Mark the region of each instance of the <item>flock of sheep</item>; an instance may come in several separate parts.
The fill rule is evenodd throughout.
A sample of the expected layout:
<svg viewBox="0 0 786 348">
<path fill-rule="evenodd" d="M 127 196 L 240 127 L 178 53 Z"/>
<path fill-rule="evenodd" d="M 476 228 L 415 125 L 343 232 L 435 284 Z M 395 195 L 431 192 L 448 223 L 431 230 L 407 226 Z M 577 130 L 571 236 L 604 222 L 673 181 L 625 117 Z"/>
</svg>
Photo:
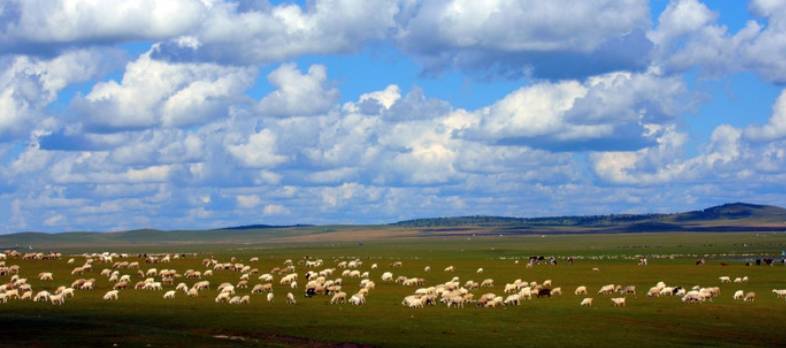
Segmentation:
<svg viewBox="0 0 786 348">
<path fill-rule="evenodd" d="M 503 285 L 501 295 L 491 292 L 496 286 L 494 279 L 487 278 L 480 281 L 468 280 L 463 282 L 456 276 L 445 282 L 427 286 L 425 278 L 394 275 L 404 264 L 400 261 L 384 265 L 388 270 L 382 271 L 376 262 L 367 266 L 361 259 L 334 260 L 331 268 L 321 259 L 287 260 L 263 273 L 258 257 L 251 257 L 245 264 L 234 257 L 222 262 L 212 257 L 201 260 L 202 270 L 164 268 L 174 260 L 190 256 L 179 254 L 147 255 L 131 255 L 123 253 L 96 253 L 70 257 L 66 262 L 74 268 L 69 274 L 80 277 L 91 273 L 94 277 L 77 279 L 70 283 L 35 292 L 24 276 L 20 265 L 12 264 L 15 259 L 33 260 L 44 262 L 61 260 L 64 256 L 59 253 L 21 253 L 10 249 L 0 254 L 0 276 L 10 277 L 0 287 L 0 304 L 12 300 L 28 300 L 61 305 L 78 293 L 94 291 L 98 282 L 106 283 L 110 289 L 103 296 L 104 301 L 119 301 L 124 290 L 163 292 L 162 299 L 173 300 L 178 296 L 197 297 L 203 296 L 212 288 L 211 279 L 217 271 L 237 275 L 237 281 L 217 284 L 214 303 L 234 305 L 248 304 L 255 295 L 264 295 L 265 301 L 274 302 L 274 283 L 289 290 L 285 295 L 286 303 L 297 304 L 295 292 L 302 291 L 304 297 L 327 296 L 330 304 L 348 303 L 359 306 L 364 305 L 376 286 L 371 273 L 379 272 L 379 282 L 415 288 L 412 293 L 403 298 L 401 305 L 411 308 L 420 308 L 441 303 L 451 308 L 462 308 L 469 305 L 487 308 L 519 305 L 524 301 L 563 295 L 562 287 L 553 285 L 552 280 L 528 281 L 517 279 Z M 720 287 L 703 287 L 698 285 L 688 288 L 659 282 L 645 293 L 649 297 L 679 297 L 683 303 L 698 303 L 712 300 L 720 295 Z M 625 308 L 628 296 L 638 296 L 635 285 L 608 284 L 598 288 L 594 295 L 608 297 L 612 306 Z M 579 306 L 592 307 L 594 300 L 588 287 L 580 284 L 572 293 L 580 298 Z M 749 282 L 748 276 L 735 277 L 721 276 L 718 282 L 743 285 Z M 755 301 L 756 293 L 737 290 L 732 299 L 747 302 Z M 43 284 L 53 284 L 57 278 L 54 272 L 37 273 L 37 277 Z M 786 289 L 772 289 L 777 298 L 786 298 Z M 457 270 L 452 266 L 446 266 L 441 273 L 447 277 Z M 357 284 L 357 290 L 350 295 L 347 291 L 346 283 Z M 479 268 L 475 272 L 480 278 L 485 269 Z M 426 266 L 423 273 L 431 273 L 431 267 Z"/>
</svg>

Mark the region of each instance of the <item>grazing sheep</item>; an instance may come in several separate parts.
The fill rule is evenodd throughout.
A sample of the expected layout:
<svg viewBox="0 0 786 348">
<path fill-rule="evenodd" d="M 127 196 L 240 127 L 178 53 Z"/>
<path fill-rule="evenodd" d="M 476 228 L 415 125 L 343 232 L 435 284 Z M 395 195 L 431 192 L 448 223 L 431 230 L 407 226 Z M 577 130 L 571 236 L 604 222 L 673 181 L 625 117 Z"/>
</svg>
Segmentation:
<svg viewBox="0 0 786 348">
<path fill-rule="evenodd" d="M 76 291 L 72 288 L 66 288 L 61 291 L 58 292 L 58 294 L 63 296 L 65 298 L 70 297 L 74 297 L 74 291 Z"/>
<path fill-rule="evenodd" d="M 520 303 L 520 297 L 516 294 L 512 295 L 509 295 L 506 299 L 505 297 L 504 304 L 507 305 L 514 305 L 518 306 Z"/>
<path fill-rule="evenodd" d="M 722 283 L 731 283 L 732 281 L 729 276 L 721 276 L 720 278 L 719 276 L 719 281 Z"/>
<path fill-rule="evenodd" d="M 614 307 L 625 307 L 626 305 L 626 298 L 622 297 L 617 297 L 619 298 L 611 298 L 611 301 Z"/>
<path fill-rule="evenodd" d="M 551 289 L 551 295 L 554 296 L 561 296 L 562 294 L 560 286 L 555 288 Z"/>
<path fill-rule="evenodd" d="M 330 301 L 330 304 L 337 304 L 344 303 L 346 300 L 347 294 L 344 292 L 339 291 L 335 293 L 332 297 Z"/>
<path fill-rule="evenodd" d="M 287 299 L 287 303 L 290 304 L 296 304 L 296 301 L 294 295 L 290 292 L 291 293 L 287 293 L 286 297 Z"/>
<path fill-rule="evenodd" d="M 32 291 L 26 291 L 20 296 L 20 300 L 24 301 L 27 300 L 31 300 L 33 296 L 32 295 Z"/>
<path fill-rule="evenodd" d="M 388 282 L 393 281 L 393 274 L 390 272 L 384 272 L 381 277 L 381 280 L 384 282 Z"/>
<path fill-rule="evenodd" d="M 585 298 L 581 301 L 580 306 L 585 307 L 583 306 L 591 307 L 593 302 L 593 298 Z"/>
<path fill-rule="evenodd" d="M 127 288 L 129 282 L 121 281 L 114 284 L 113 287 L 114 290 L 119 290 Z"/>
<path fill-rule="evenodd" d="M 117 301 L 119 298 L 119 292 L 116 290 L 110 290 L 103 296 L 103 300 L 107 301 L 112 300 Z"/>
<path fill-rule="evenodd" d="M 366 296 L 360 293 L 358 293 L 351 296 L 348 302 L 353 305 L 359 306 L 365 304 L 366 302 L 365 297 Z"/>
<path fill-rule="evenodd" d="M 692 291 L 686 293 L 682 298 L 682 302 L 687 303 L 700 303 L 705 301 L 705 298 L 699 294 L 700 293 L 696 290 L 692 290 Z"/>
<path fill-rule="evenodd" d="M 745 294 L 743 301 L 746 302 L 754 302 L 756 297 L 756 293 L 754 292 L 749 292 Z"/>
<path fill-rule="evenodd" d="M 743 300 L 744 296 L 744 294 L 743 290 L 739 290 L 734 293 L 733 298 L 735 300 Z"/>
<path fill-rule="evenodd" d="M 486 278 L 488 279 L 485 279 L 481 282 L 480 287 L 494 287 L 494 280 L 490 278 Z"/>
<path fill-rule="evenodd" d="M 33 299 L 34 302 L 48 302 L 50 297 L 50 293 L 47 291 L 39 291 L 35 296 Z"/>
<path fill-rule="evenodd" d="M 169 291 L 168 291 L 163 295 L 163 299 L 167 299 L 171 300 L 175 299 L 176 290 L 171 290 Z"/>
<path fill-rule="evenodd" d="M 443 271 L 446 272 L 454 272 L 455 269 L 453 265 L 445 267 Z"/>
<path fill-rule="evenodd" d="M 181 291 L 187 294 L 189 289 L 187 285 L 187 284 L 181 282 L 181 283 L 178 284 L 175 289 L 177 291 Z"/>
<path fill-rule="evenodd" d="M 188 290 L 187 295 L 187 296 L 192 297 L 198 297 L 199 295 L 199 293 L 197 289 L 196 288 L 192 288 Z"/>
<path fill-rule="evenodd" d="M 593 267 L 592 270 L 594 272 L 598 272 L 601 270 L 597 267 Z"/>
<path fill-rule="evenodd" d="M 232 295 L 228 292 L 222 292 L 218 294 L 214 301 L 216 302 L 214 303 L 220 303 L 229 302 L 230 299 Z"/>
<path fill-rule="evenodd" d="M 482 274 L 484 271 L 485 270 L 481 267 L 482 268 L 478 268 L 476 272 L 478 274 Z"/>
<path fill-rule="evenodd" d="M 549 279 L 543 282 L 542 286 L 546 288 L 551 288 L 552 286 L 552 281 Z"/>
<path fill-rule="evenodd" d="M 431 267 L 429 266 L 425 266 L 424 268 L 424 272 L 429 272 L 431 271 Z"/>
<path fill-rule="evenodd" d="M 274 298 L 274 296 L 272 292 L 269 292 L 266 297 L 267 302 L 272 302 Z"/>
<path fill-rule="evenodd" d="M 615 286 L 614 284 L 610 284 L 602 286 L 599 290 L 598 293 L 599 294 L 609 295 L 612 294 L 614 292 Z"/>
<path fill-rule="evenodd" d="M 39 280 L 44 281 L 52 281 L 53 279 L 53 273 L 51 272 L 42 272 L 38 274 L 38 276 Z"/>
<path fill-rule="evenodd" d="M 55 305 L 63 305 L 65 302 L 65 298 L 63 294 L 57 294 L 55 295 L 50 295 L 49 299 L 52 304 Z"/>
<path fill-rule="evenodd" d="M 419 296 L 415 295 L 411 295 L 406 297 L 402 300 L 402 305 L 406 306 L 410 308 L 423 308 L 424 304 L 424 303 L 423 299 Z"/>
<path fill-rule="evenodd" d="M 574 295 L 587 295 L 588 292 L 587 287 L 582 285 L 583 286 L 578 286 L 574 292 Z"/>
</svg>

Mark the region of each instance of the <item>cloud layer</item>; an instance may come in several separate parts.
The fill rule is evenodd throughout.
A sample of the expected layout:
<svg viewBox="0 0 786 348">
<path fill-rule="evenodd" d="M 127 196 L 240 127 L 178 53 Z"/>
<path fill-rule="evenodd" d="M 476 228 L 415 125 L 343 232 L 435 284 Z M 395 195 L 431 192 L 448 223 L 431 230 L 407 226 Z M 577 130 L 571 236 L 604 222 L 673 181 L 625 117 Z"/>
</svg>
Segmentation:
<svg viewBox="0 0 786 348">
<path fill-rule="evenodd" d="M 749 21 L 735 32 L 724 26 L 720 14 L 698 0 L 671 0 L 662 13 L 652 14 L 648 1 L 517 1 L 319 0 L 302 5 L 256 1 L 193 0 L 159 1 L 11 1 L 0 3 L 0 171 L 0 231 L 205 227 L 260 223 L 350 223 L 383 222 L 412 217 L 481 214 L 529 216 L 688 209 L 737 199 L 776 204 L 786 198 L 781 184 L 786 176 L 786 90 L 775 100 L 758 100 L 773 106 L 770 115 L 735 115 L 743 122 L 713 124 L 705 141 L 696 144 L 689 122 L 708 99 L 724 97 L 697 90 L 698 81 L 731 79 L 738 74 L 754 75 L 763 84 L 779 89 L 786 79 L 786 8 L 780 1 L 751 0 Z M 370 80 L 381 87 L 346 93 L 345 81 L 333 77 L 329 63 L 377 46 L 384 45 L 421 70 L 410 85 L 376 81 L 382 75 L 350 77 Z M 418 80 L 452 73 L 491 85 L 503 78 L 515 86 L 477 108 L 418 86 Z M 144 47 L 142 54 L 127 45 Z"/>
</svg>

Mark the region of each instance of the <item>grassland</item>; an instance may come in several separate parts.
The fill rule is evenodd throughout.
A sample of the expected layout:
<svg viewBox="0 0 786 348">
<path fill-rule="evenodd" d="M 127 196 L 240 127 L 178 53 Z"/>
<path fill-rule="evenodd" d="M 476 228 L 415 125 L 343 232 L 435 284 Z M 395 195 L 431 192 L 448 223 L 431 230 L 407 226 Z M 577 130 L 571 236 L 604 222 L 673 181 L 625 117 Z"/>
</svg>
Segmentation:
<svg viewBox="0 0 786 348">
<path fill-rule="evenodd" d="M 76 246 L 74 242 L 52 247 L 66 254 L 79 254 L 85 251 L 162 252 L 195 252 L 199 255 L 156 267 L 173 268 L 181 272 L 188 268 L 203 269 L 199 260 L 212 255 L 224 262 L 233 256 L 244 262 L 254 255 L 261 259 L 255 266 L 263 272 L 280 265 L 285 259 L 322 258 L 333 268 L 337 259 L 360 258 L 366 271 L 373 262 L 381 266 L 370 275 L 377 285 L 368 298 L 367 306 L 329 305 L 327 297 L 303 298 L 301 288 L 294 290 L 275 284 L 276 301 L 268 304 L 262 295 L 254 295 L 249 305 L 214 304 L 216 283 L 238 281 L 238 273 L 218 272 L 210 280 L 214 288 L 195 299 L 179 295 L 173 302 L 161 299 L 162 292 L 122 290 L 119 301 L 108 303 L 100 299 L 111 284 L 97 274 L 102 264 L 89 277 L 100 279 L 96 291 L 78 291 L 76 297 L 62 306 L 16 301 L 0 305 L 0 346 L 191 346 L 300 346 L 315 347 L 364 345 L 388 347 L 487 346 L 501 347 L 628 346 L 786 346 L 786 301 L 776 299 L 770 289 L 786 287 L 786 266 L 744 266 L 744 260 L 761 255 L 778 256 L 786 247 L 786 233 L 646 233 L 638 234 L 471 237 L 466 236 L 386 238 L 359 243 L 338 239 L 328 242 L 304 242 L 192 244 Z M 458 276 L 461 280 L 494 278 L 497 287 L 474 291 L 502 293 L 502 285 L 517 278 L 540 281 L 551 279 L 567 293 L 563 296 L 527 301 L 520 306 L 491 309 L 476 308 L 450 309 L 442 305 L 413 310 L 400 305 L 401 299 L 415 289 L 378 280 L 383 271 L 391 270 L 398 275 L 424 277 L 428 286 Z M 61 261 L 30 261 L 10 258 L 7 264 L 19 264 L 35 290 L 51 289 L 74 280 L 65 256 Z M 710 303 L 687 305 L 672 297 L 648 298 L 641 293 L 659 281 L 682 286 L 721 286 L 721 297 Z M 628 298 L 627 308 L 613 308 L 606 297 L 596 295 L 594 308 L 579 308 L 580 297 L 571 294 L 577 285 L 587 285 L 592 293 L 607 282 L 637 286 L 640 295 Z M 580 256 L 576 263 L 528 268 L 515 261 L 532 255 Z M 737 289 L 759 293 L 756 303 L 733 301 L 730 296 Z M 640 267 L 630 257 L 637 255 L 677 255 L 674 259 L 650 257 L 650 266 Z M 749 284 L 718 284 L 719 275 L 751 277 Z M 55 273 L 55 282 L 40 282 L 34 276 L 43 270 Z M 282 299 L 289 290 L 297 295 L 298 303 L 290 306 Z M 345 278 L 345 289 L 350 294 L 357 290 L 357 282 Z M 693 261 L 698 257 L 708 256 L 708 264 L 697 267 Z M 455 265 L 456 272 L 449 274 L 441 271 L 446 265 Z M 402 268 L 391 269 L 390 262 L 402 260 Z M 486 270 L 481 276 L 474 272 L 479 266 Z M 298 264 L 298 273 L 306 271 Z M 434 270 L 424 272 L 427 265 Z"/>
</svg>

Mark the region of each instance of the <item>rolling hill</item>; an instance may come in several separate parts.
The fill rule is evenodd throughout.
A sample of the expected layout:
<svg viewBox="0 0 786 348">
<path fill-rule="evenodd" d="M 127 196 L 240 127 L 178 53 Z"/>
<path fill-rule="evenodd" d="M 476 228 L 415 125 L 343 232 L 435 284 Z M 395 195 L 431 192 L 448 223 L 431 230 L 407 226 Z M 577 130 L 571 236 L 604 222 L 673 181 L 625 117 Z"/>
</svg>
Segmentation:
<svg viewBox="0 0 786 348">
<path fill-rule="evenodd" d="M 143 229 L 114 232 L 75 232 L 53 233 L 22 232 L 0 236 L 0 248 L 54 247 L 83 246 L 87 245 L 98 246 L 157 245 L 257 244 L 262 243 L 358 241 L 378 239 L 481 235 L 599 234 L 606 233 L 705 232 L 786 232 L 786 209 L 780 207 L 742 203 L 730 203 L 701 210 L 668 214 L 619 214 L 588 216 L 566 216 L 527 218 L 496 216 L 472 216 L 429 218 L 408 220 L 382 225 L 363 226 L 359 225 L 326 226 L 294 225 L 287 226 L 255 225 L 230 227 L 218 229 L 165 231 L 152 229 Z"/>
</svg>

